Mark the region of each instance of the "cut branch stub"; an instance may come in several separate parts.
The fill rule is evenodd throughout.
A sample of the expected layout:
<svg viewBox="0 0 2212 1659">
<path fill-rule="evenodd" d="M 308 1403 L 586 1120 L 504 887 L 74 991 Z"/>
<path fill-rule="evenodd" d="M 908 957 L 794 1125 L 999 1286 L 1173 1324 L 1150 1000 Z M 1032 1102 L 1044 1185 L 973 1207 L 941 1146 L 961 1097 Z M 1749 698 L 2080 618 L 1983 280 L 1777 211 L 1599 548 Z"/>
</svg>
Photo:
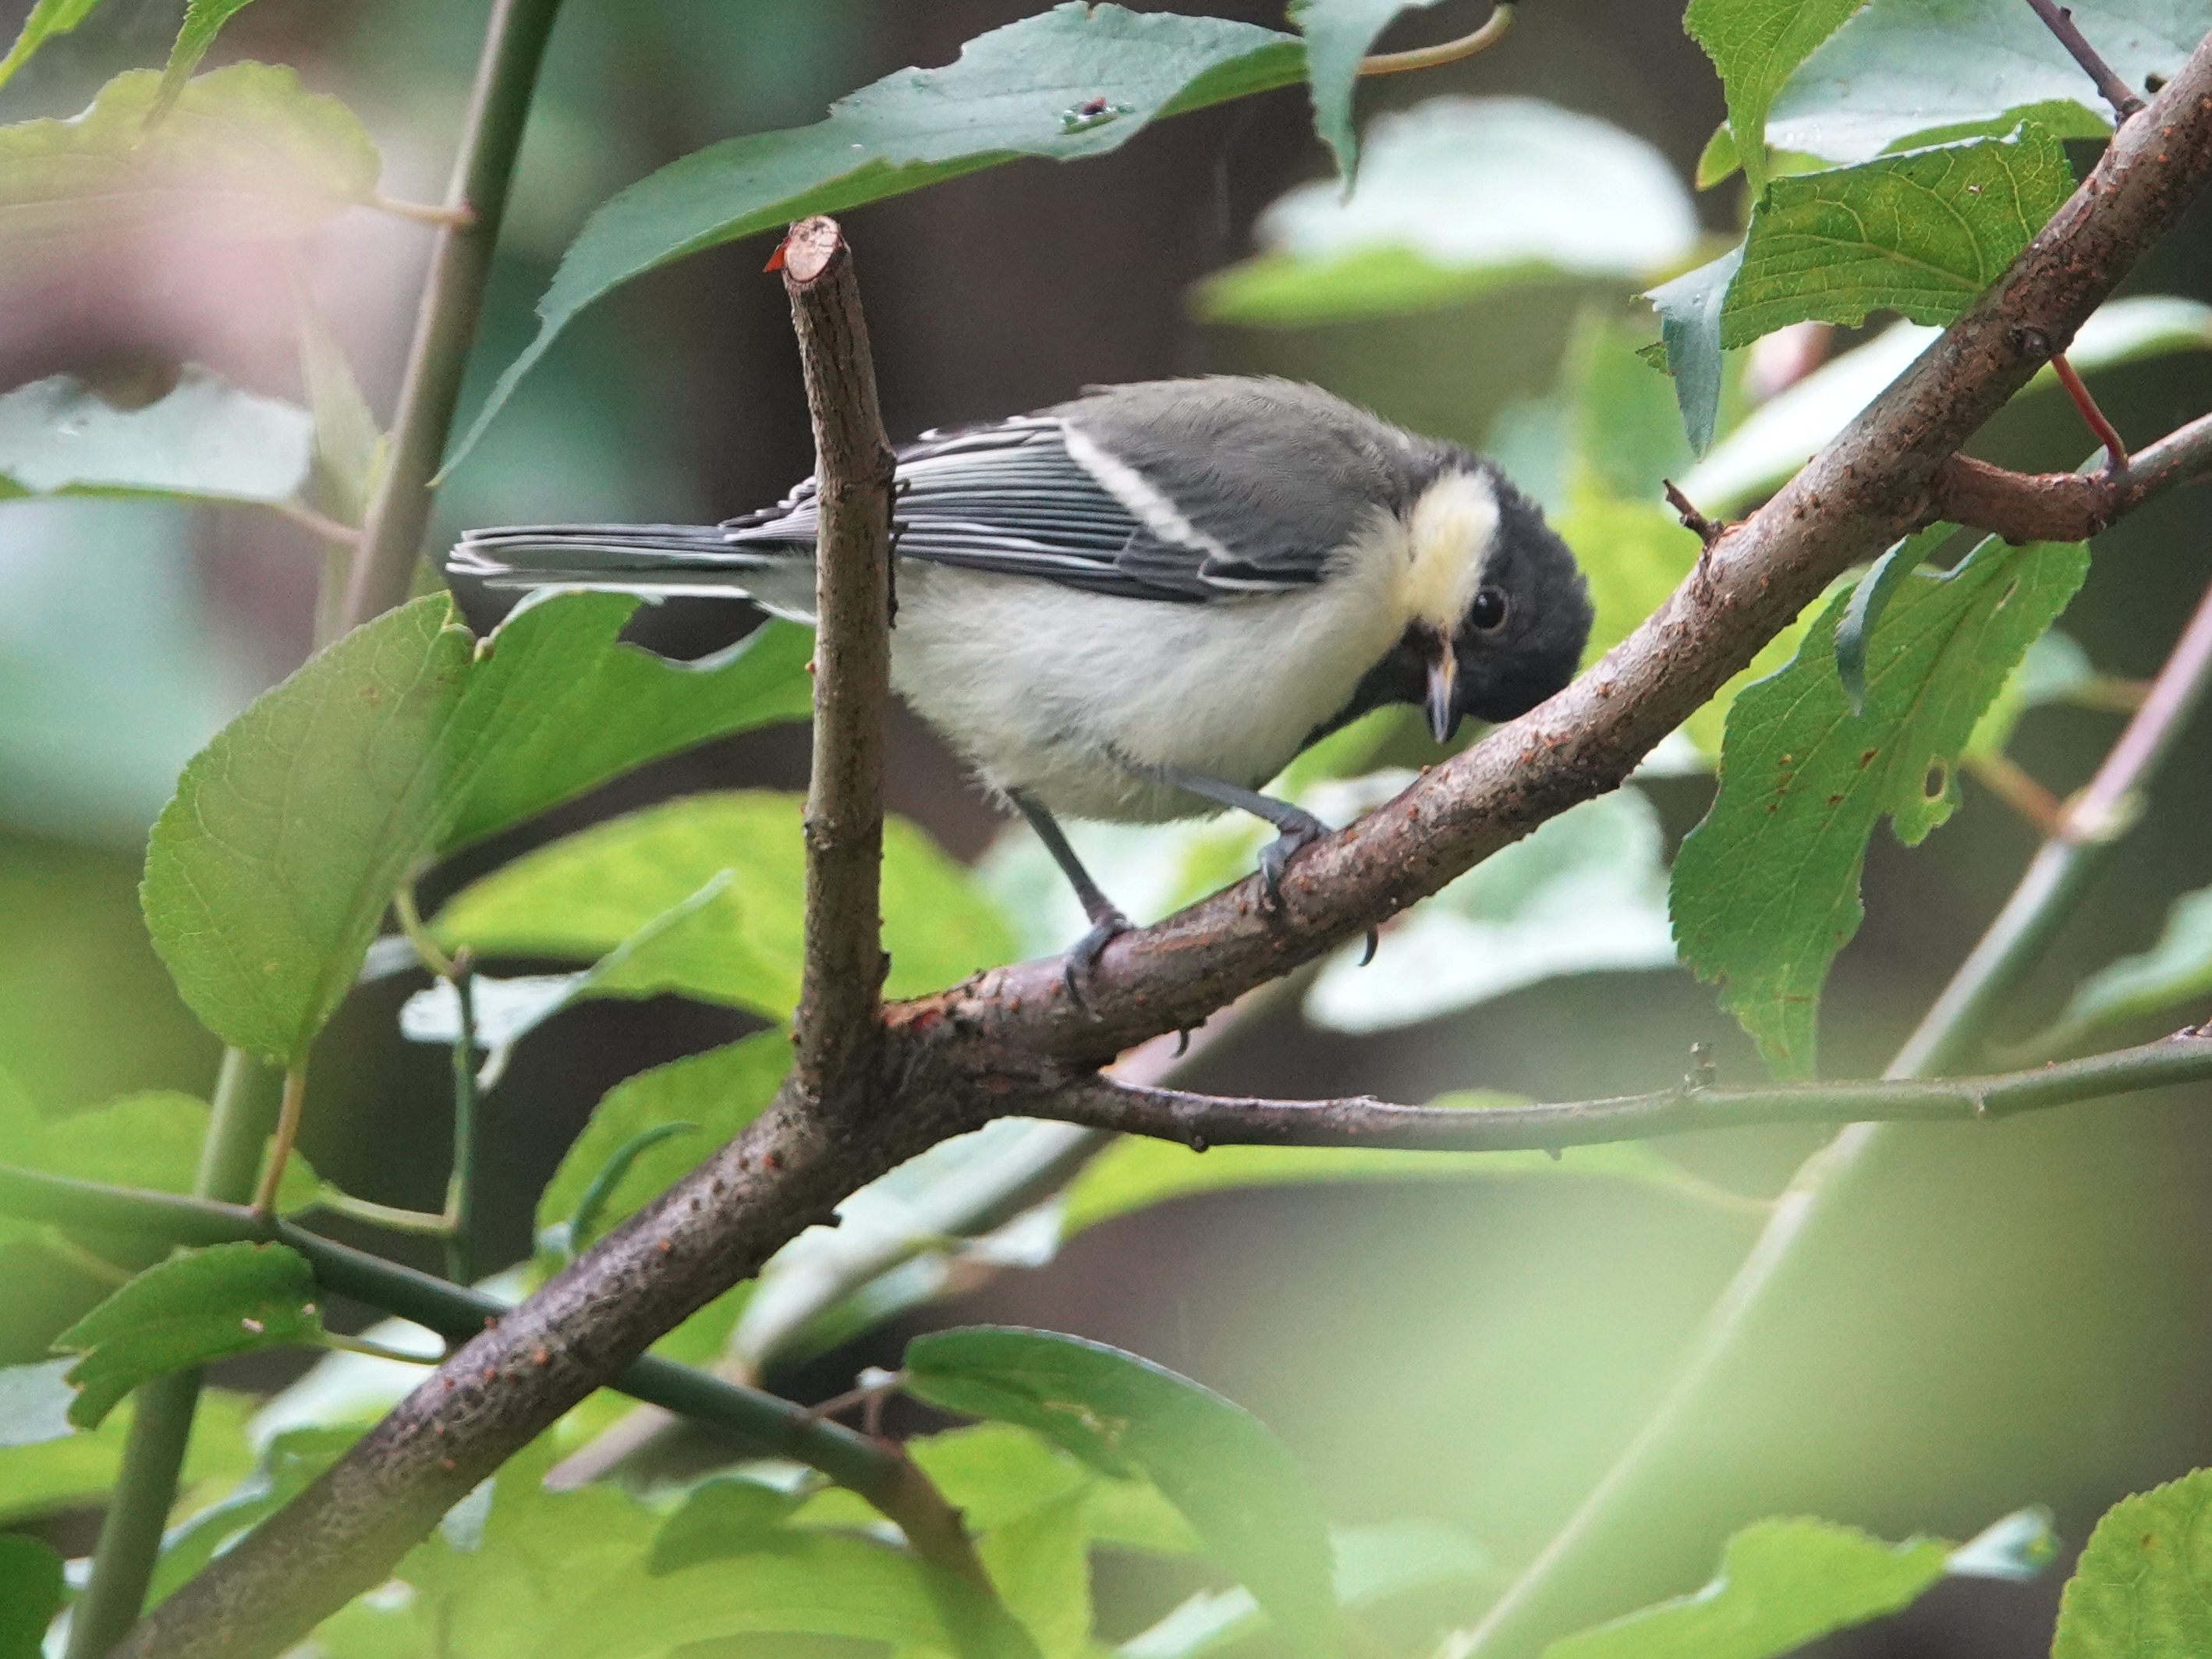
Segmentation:
<svg viewBox="0 0 2212 1659">
<path fill-rule="evenodd" d="M 806 1098 L 819 1103 L 861 1076 L 881 1040 L 878 994 L 884 968 L 878 922 L 885 704 L 888 701 L 893 455 L 883 428 L 852 258 L 835 220 L 818 216 L 794 225 L 784 245 L 783 274 L 798 336 L 816 442 L 819 524 L 817 542 L 817 627 L 811 774 L 805 814 L 806 928 L 800 1000 L 795 1015 L 796 1079 Z"/>
</svg>

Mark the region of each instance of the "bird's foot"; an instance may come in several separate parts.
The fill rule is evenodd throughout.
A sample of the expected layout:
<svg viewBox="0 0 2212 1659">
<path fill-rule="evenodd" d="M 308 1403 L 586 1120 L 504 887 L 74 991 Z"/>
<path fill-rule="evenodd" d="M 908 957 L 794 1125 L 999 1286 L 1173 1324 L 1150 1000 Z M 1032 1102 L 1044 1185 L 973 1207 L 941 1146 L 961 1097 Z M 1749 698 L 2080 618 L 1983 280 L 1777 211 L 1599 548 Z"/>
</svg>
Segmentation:
<svg viewBox="0 0 2212 1659">
<path fill-rule="evenodd" d="M 1279 881 L 1291 858 L 1316 841 L 1331 833 L 1328 825 L 1310 815 L 1289 808 L 1283 816 L 1273 820 L 1280 832 L 1276 839 L 1261 850 L 1258 861 L 1267 908 L 1279 912 L 1283 908 Z"/>
<path fill-rule="evenodd" d="M 1114 938 L 1132 930 L 1133 925 L 1119 908 L 1109 907 L 1093 918 L 1093 925 L 1066 953 L 1062 976 L 1072 1000 L 1079 1008 L 1089 1012 L 1089 1005 L 1082 989 L 1084 981 L 1088 981 L 1103 949 Z"/>
</svg>

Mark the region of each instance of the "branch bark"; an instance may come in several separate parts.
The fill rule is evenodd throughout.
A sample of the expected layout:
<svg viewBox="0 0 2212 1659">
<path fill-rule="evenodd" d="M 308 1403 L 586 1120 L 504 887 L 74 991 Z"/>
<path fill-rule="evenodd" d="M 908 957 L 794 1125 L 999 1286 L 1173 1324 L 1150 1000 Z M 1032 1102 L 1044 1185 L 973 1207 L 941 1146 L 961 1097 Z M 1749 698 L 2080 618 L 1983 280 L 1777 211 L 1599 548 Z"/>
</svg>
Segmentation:
<svg viewBox="0 0 2212 1659">
<path fill-rule="evenodd" d="M 129 1654 L 255 1659 L 279 1651 L 345 1600 L 374 1583 L 452 1502 L 682 1317 L 743 1277 L 849 1192 L 932 1144 L 1003 1114 L 1049 1112 L 1051 1101 L 1125 1047 L 1197 1023 L 1244 991 L 1311 960 L 1416 901 L 1570 805 L 1607 791 L 1839 574 L 1929 516 L 1941 473 L 1963 442 L 2053 356 L 2212 177 L 2212 44 L 2202 45 L 2142 118 L 2125 123 L 2089 178 L 2007 270 L 1925 354 L 1768 504 L 1717 541 L 1695 577 L 1570 689 L 1425 775 L 1393 801 L 1302 854 L 1283 878 L 1280 914 L 1264 909 L 1255 878 L 1108 945 L 1079 1006 L 1066 993 L 1059 961 L 1018 963 L 887 1012 L 884 1039 L 841 1085 L 809 1102 L 791 1085 L 752 1126 L 445 1365 L 319 1482 L 154 1612 L 121 1650 Z"/>
<path fill-rule="evenodd" d="M 1181 1142 L 1197 1150 L 1233 1145 L 1389 1148 L 1440 1152 L 1541 1151 L 1756 1124 L 1993 1120 L 2091 1099 L 2212 1078 L 2212 1039 L 2191 1028 L 2166 1040 L 2060 1065 L 1982 1077 L 1723 1089 L 1686 1087 L 1595 1101 L 1473 1109 L 1395 1104 L 1367 1097 L 1306 1101 L 1226 1097 L 1122 1084 L 1101 1076 L 1064 1089 L 1034 1110 L 1064 1122 Z"/>
<path fill-rule="evenodd" d="M 2117 471 L 2059 474 L 2016 473 L 1966 456 L 1954 456 L 1939 471 L 1931 489 L 1926 521 L 1945 520 L 1996 533 L 2015 542 L 2085 540 L 2141 505 L 2183 484 L 2197 481 L 2212 468 L 2212 416 L 2204 416 L 2181 427 L 2136 455 Z"/>
</svg>

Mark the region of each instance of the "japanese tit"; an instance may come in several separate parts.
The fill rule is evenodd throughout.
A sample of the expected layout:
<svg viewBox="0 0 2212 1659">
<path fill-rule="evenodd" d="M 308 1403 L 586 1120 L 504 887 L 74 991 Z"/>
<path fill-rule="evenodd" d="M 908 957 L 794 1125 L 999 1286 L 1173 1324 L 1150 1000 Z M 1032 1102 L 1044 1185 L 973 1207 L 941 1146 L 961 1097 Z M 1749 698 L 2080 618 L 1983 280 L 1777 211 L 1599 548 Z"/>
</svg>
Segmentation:
<svg viewBox="0 0 2212 1659">
<path fill-rule="evenodd" d="M 895 507 L 896 605 L 891 671 L 895 690 L 1031 823 L 1080 896 L 1093 927 L 1070 954 L 1070 987 L 1127 921 L 1091 879 L 1059 830 L 1054 815 L 1152 823 L 1239 808 L 1279 830 L 1261 862 L 1270 895 L 1287 860 L 1326 826 L 1259 789 L 1309 744 L 1376 708 L 1401 702 L 1422 708 L 1439 744 L 1469 714 L 1494 722 L 1520 715 L 1568 684 L 1593 621 L 1583 580 L 1567 546 L 1494 465 L 1457 446 L 1408 433 L 1313 386 L 1273 379 L 1213 377 L 1094 388 L 1075 400 L 993 424 L 927 434 L 899 453 Z M 775 506 L 714 526 L 540 526 L 471 531 L 453 550 L 448 568 L 495 587 L 578 586 L 644 593 L 745 598 L 773 614 L 811 623 L 817 508 L 811 478 Z"/>
</svg>

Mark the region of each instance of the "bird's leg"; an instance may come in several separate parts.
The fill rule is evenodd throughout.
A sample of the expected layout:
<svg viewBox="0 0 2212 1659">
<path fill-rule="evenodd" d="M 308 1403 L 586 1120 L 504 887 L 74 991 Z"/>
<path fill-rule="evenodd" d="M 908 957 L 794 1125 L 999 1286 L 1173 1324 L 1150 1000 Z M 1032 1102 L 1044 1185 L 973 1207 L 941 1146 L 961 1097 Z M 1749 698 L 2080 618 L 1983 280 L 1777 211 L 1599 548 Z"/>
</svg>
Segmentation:
<svg viewBox="0 0 2212 1659">
<path fill-rule="evenodd" d="M 1080 901 L 1092 926 L 1068 951 L 1063 976 L 1072 998 L 1079 1006 L 1085 1006 L 1079 980 L 1088 977 L 1106 943 L 1133 927 L 1124 913 L 1105 896 L 1079 860 L 1053 816 L 1036 800 L 1019 790 L 1008 790 L 1009 797 L 1044 845 Z"/>
<path fill-rule="evenodd" d="M 1279 836 L 1259 853 L 1259 868 L 1269 908 L 1281 908 L 1280 878 L 1291 858 L 1315 841 L 1330 833 L 1328 826 L 1310 814 L 1286 802 L 1209 776 L 1167 767 L 1150 769 L 1163 781 L 1220 805 L 1255 815 L 1278 829 Z"/>
</svg>

